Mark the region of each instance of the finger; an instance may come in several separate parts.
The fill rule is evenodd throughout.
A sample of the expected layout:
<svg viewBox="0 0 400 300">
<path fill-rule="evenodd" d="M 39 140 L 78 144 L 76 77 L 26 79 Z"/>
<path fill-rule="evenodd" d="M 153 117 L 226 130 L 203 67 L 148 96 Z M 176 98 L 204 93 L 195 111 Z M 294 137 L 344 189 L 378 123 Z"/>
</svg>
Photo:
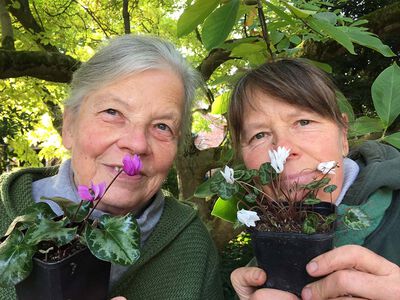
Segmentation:
<svg viewBox="0 0 400 300">
<path fill-rule="evenodd" d="M 259 268 L 253 267 L 244 267 L 236 269 L 232 272 L 231 277 L 231 282 L 237 294 L 241 300 L 245 300 L 250 299 L 250 297 L 257 289 L 257 287 L 265 283 L 266 275 L 264 271 Z"/>
<path fill-rule="evenodd" d="M 308 285 L 304 288 L 301 295 L 304 300 L 324 299 L 328 299 L 352 297 L 359 297 L 362 299 L 389 299 L 384 297 L 385 289 L 387 292 L 386 280 L 385 278 L 354 270 L 344 270 L 335 272 L 324 278 Z"/>
<path fill-rule="evenodd" d="M 312 276 L 321 276 L 326 275 L 338 270 L 349 269 L 353 269 L 377 275 L 387 275 L 393 271 L 397 266 L 384 258 L 365 248 L 357 245 L 345 245 L 347 246 L 338 247 L 315 258 L 307 265 L 307 272 Z"/>
<path fill-rule="evenodd" d="M 112 300 L 128 300 L 126 298 L 121 296 L 118 296 L 111 299 Z"/>
<path fill-rule="evenodd" d="M 269 300 L 299 300 L 299 298 L 293 294 L 286 292 L 274 289 L 264 289 L 264 288 L 256 291 L 250 298 L 250 300 L 264 300 L 268 299 Z"/>
</svg>

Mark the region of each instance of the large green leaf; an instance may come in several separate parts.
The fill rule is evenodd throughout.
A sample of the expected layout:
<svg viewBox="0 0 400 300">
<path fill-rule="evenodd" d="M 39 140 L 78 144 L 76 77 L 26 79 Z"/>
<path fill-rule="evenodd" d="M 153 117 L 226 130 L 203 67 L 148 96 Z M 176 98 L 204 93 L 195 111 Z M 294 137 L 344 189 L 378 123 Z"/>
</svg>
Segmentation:
<svg viewBox="0 0 400 300">
<path fill-rule="evenodd" d="M 93 206 L 93 202 L 89 201 L 82 201 L 82 205 L 79 201 L 78 203 L 66 198 L 60 197 L 51 197 L 49 198 L 45 197 L 41 197 L 42 200 L 50 200 L 54 202 L 60 206 L 64 212 L 64 215 L 75 222 L 80 222 L 87 216 L 89 212 L 91 207 Z"/>
<path fill-rule="evenodd" d="M 198 0 L 192 5 L 187 7 L 178 20 L 177 27 L 177 32 L 178 38 L 188 34 L 193 31 L 196 27 L 204 21 L 206 17 L 210 15 L 213 10 L 217 7 L 220 1 L 218 0 Z"/>
<path fill-rule="evenodd" d="M 140 233 L 138 225 L 133 214 L 129 214 L 119 217 L 113 217 L 109 215 L 104 215 L 99 218 L 99 228 L 94 228 L 89 225 L 86 228 L 84 235 L 87 245 L 91 252 L 99 259 L 109 261 L 116 264 L 125 265 L 131 265 L 139 259 L 140 255 L 139 247 L 140 243 Z"/>
<path fill-rule="evenodd" d="M 388 136 L 385 136 L 383 140 L 388 143 L 400 149 L 400 132 L 399 132 L 392 134 Z"/>
<path fill-rule="evenodd" d="M 372 118 L 365 116 L 358 118 L 353 122 L 350 123 L 350 126 L 348 136 L 350 137 L 361 136 L 363 135 L 381 131 L 385 128 L 382 122 L 379 118 Z"/>
<path fill-rule="evenodd" d="M 301 19 L 304 19 L 312 15 L 316 14 L 316 11 L 312 10 L 310 10 L 300 9 L 290 4 L 283 1 L 283 4 L 297 17 Z"/>
<path fill-rule="evenodd" d="M 218 96 L 217 96 L 212 104 L 211 113 L 214 114 L 219 114 L 221 115 L 226 113 L 228 109 L 230 92 L 226 92 L 222 94 Z"/>
<path fill-rule="evenodd" d="M 346 33 L 353 42 L 358 44 L 372 49 L 377 51 L 386 57 L 392 57 L 396 55 L 392 51 L 389 46 L 383 44 L 381 40 L 373 35 L 373 33 L 367 31 L 362 28 L 358 27 L 346 27 L 344 26 L 339 28 L 341 30 Z"/>
<path fill-rule="evenodd" d="M 318 32 L 322 32 L 339 43 L 344 47 L 352 54 L 356 54 L 354 50 L 354 47 L 350 38 L 346 33 L 339 29 L 341 27 L 336 27 L 325 21 L 311 17 L 306 19 L 307 22 L 312 28 Z"/>
<path fill-rule="evenodd" d="M 234 57 L 241 57 L 245 59 L 247 59 L 254 65 L 258 65 L 256 64 L 260 61 L 265 61 L 265 57 L 267 50 L 265 43 L 258 41 L 259 42 L 247 43 L 243 43 L 239 45 L 232 49 L 231 56 Z"/>
<path fill-rule="evenodd" d="M 77 227 L 65 228 L 69 221 L 68 219 L 64 218 L 62 220 L 58 221 L 43 219 L 37 224 L 32 225 L 26 232 L 24 241 L 28 244 L 36 245 L 42 241 L 54 241 L 58 247 L 66 244 L 72 241 L 76 237 L 77 231 Z"/>
<path fill-rule="evenodd" d="M 218 217 L 226 221 L 234 223 L 237 219 L 237 204 L 238 200 L 234 198 L 227 200 L 221 199 L 223 198 L 218 198 L 214 205 L 211 215 Z"/>
<path fill-rule="evenodd" d="M 0 244 L 0 286 L 5 287 L 9 286 L 13 286 L 21 281 L 27 277 L 30 273 L 32 269 L 32 257 L 36 251 L 36 247 L 31 245 L 27 245 L 23 240 L 23 235 L 20 231 L 16 230 L 9 235 L 5 241 Z"/>
<path fill-rule="evenodd" d="M 267 7 L 277 14 L 277 16 L 279 16 L 281 20 L 284 20 L 288 24 L 294 26 L 296 23 L 291 15 L 288 14 L 280 8 L 271 3 L 271 1 L 266 1 L 266 5 L 269 6 Z"/>
<path fill-rule="evenodd" d="M 385 69 L 376 79 L 372 85 L 371 91 L 374 105 L 377 112 L 386 127 L 390 126 L 400 113 L 400 68 L 395 62 L 393 65 Z"/>
<path fill-rule="evenodd" d="M 353 109 L 351 105 L 347 99 L 341 92 L 337 91 L 336 94 L 337 99 L 339 107 L 341 112 L 346 114 L 348 118 L 349 123 L 350 122 L 354 121 L 355 118 Z"/>
<path fill-rule="evenodd" d="M 232 29 L 235 23 L 238 12 L 239 6 L 239 0 L 230 0 L 230 2 L 218 8 L 207 17 L 204 23 L 202 30 L 202 40 L 204 45 L 207 50 L 210 50 L 218 46 L 225 41 Z"/>
</svg>

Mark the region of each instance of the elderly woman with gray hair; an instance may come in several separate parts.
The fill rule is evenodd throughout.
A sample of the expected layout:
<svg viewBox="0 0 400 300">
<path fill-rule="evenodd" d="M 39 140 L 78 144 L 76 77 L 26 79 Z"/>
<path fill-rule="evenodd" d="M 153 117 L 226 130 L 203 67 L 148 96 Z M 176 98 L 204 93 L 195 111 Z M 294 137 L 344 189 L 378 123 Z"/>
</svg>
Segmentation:
<svg viewBox="0 0 400 300">
<path fill-rule="evenodd" d="M 28 168 L 2 175 L 0 182 L 0 234 L 4 233 L 10 223 L 24 209 L 42 196 L 50 197 L 59 196 L 80 201 L 76 186 L 104 181 L 109 183 L 121 166 L 122 159 L 126 154 L 139 155 L 144 166 L 138 176 L 119 176 L 97 207 L 97 214 L 107 213 L 117 215 L 135 212 L 141 233 L 141 257 L 135 264 L 128 267 L 112 266 L 111 273 L 110 296 L 123 296 L 129 299 L 221 299 L 222 293 L 218 270 L 217 252 L 205 227 L 192 207 L 162 194 L 161 187 L 172 165 L 177 152 L 179 142 L 184 132 L 198 80 L 198 76 L 171 44 L 158 38 L 128 35 L 113 39 L 75 72 L 71 85 L 70 97 L 65 102 L 62 136 L 64 146 L 71 152 L 71 158 L 58 167 L 48 168 Z M 0 299 L 15 299 L 14 289 L 0 289 Z M 52 206 L 53 210 L 59 214 L 58 207 Z"/>
</svg>

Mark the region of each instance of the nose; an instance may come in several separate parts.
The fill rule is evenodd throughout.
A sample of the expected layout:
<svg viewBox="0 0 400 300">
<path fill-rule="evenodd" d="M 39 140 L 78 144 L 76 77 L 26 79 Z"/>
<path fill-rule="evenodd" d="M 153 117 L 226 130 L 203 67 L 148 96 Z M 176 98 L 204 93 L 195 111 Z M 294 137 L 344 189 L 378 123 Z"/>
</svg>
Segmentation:
<svg viewBox="0 0 400 300">
<path fill-rule="evenodd" d="M 136 127 L 137 128 L 128 127 L 130 128 L 126 128 L 119 138 L 117 142 L 117 146 L 122 150 L 127 151 L 133 154 L 142 155 L 148 153 L 149 149 L 149 145 L 148 136 L 145 129 Z"/>
<path fill-rule="evenodd" d="M 280 146 L 290 150 L 289 158 L 294 157 L 298 155 L 298 153 L 296 145 L 296 136 L 295 136 L 287 129 L 282 127 L 274 130 L 272 137 L 272 144 L 274 149 L 275 149 Z"/>
</svg>

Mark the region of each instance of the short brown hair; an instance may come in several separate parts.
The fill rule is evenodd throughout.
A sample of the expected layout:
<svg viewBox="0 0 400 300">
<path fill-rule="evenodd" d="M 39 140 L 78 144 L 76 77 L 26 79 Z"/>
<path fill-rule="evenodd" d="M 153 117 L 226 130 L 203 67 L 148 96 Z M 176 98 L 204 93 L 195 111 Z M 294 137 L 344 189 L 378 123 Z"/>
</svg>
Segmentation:
<svg viewBox="0 0 400 300">
<path fill-rule="evenodd" d="M 259 91 L 274 98 L 279 101 L 310 110 L 337 123 L 341 127 L 346 128 L 347 124 L 343 118 L 338 106 L 336 93 L 337 89 L 334 84 L 324 72 L 301 59 L 282 59 L 277 61 L 265 63 L 257 68 L 249 71 L 237 82 L 231 96 L 231 99 L 228 111 L 228 121 L 233 143 L 236 150 L 240 150 L 240 143 L 244 113 L 244 108 L 247 104 L 254 107 L 252 100 L 254 91 Z"/>
</svg>

